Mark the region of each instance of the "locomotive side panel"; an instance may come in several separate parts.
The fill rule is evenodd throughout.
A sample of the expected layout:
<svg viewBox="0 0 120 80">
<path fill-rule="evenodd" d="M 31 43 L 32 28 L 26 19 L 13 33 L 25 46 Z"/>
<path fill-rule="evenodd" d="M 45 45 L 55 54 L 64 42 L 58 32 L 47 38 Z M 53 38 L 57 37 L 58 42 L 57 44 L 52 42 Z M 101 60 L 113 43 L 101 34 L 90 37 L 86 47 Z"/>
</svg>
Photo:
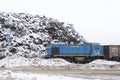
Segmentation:
<svg viewBox="0 0 120 80">
<path fill-rule="evenodd" d="M 64 45 L 60 46 L 60 55 L 89 55 L 91 51 L 90 45 Z"/>
</svg>

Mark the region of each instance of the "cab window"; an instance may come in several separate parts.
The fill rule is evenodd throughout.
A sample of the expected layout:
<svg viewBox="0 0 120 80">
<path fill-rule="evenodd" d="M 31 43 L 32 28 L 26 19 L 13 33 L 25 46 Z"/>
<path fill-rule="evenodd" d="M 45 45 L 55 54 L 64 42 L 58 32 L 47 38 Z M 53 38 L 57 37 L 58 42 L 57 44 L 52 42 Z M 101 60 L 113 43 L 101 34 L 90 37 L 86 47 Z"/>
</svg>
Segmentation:
<svg viewBox="0 0 120 80">
<path fill-rule="evenodd" d="M 94 45 L 93 48 L 95 50 L 99 50 L 99 46 L 98 45 Z"/>
</svg>

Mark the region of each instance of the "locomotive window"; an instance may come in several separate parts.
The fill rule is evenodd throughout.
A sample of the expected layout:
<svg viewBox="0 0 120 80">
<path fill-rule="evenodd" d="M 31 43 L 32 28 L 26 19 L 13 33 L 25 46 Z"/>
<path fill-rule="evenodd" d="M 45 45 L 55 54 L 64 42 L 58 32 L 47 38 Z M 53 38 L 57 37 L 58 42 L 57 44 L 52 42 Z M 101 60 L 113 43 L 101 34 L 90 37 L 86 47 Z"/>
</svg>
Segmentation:
<svg viewBox="0 0 120 80">
<path fill-rule="evenodd" d="M 58 47 L 52 47 L 52 54 L 59 54 L 59 52 L 60 52 Z"/>
<path fill-rule="evenodd" d="M 97 45 L 95 45 L 93 46 L 94 50 L 99 50 L 99 46 Z"/>
<path fill-rule="evenodd" d="M 59 48 L 53 48 L 54 51 L 57 52 Z"/>
</svg>

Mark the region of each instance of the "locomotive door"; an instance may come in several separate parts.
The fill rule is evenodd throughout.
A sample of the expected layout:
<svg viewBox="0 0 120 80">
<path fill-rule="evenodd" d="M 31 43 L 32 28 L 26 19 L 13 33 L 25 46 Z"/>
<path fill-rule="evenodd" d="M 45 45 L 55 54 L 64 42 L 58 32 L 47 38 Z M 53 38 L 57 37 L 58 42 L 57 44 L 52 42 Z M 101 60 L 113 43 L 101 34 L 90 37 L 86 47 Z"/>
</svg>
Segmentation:
<svg viewBox="0 0 120 80">
<path fill-rule="evenodd" d="M 96 44 L 92 45 L 92 53 L 95 55 L 99 55 L 100 53 L 100 46 Z"/>
<path fill-rule="evenodd" d="M 53 55 L 57 55 L 60 54 L 60 51 L 58 47 L 52 47 L 52 53 Z"/>
</svg>

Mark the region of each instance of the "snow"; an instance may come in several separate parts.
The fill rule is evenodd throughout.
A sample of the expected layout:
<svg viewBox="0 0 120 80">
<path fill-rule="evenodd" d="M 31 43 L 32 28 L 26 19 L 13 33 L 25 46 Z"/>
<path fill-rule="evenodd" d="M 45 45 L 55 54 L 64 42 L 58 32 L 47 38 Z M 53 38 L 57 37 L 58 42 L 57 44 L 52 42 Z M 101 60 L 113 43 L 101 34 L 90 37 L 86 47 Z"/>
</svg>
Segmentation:
<svg viewBox="0 0 120 80">
<path fill-rule="evenodd" d="M 50 59 L 34 58 L 26 58 L 19 55 L 12 55 L 14 56 L 7 57 L 1 60 L 0 61 L 0 67 L 3 68 L 12 68 L 17 67 L 32 66 L 43 66 L 49 69 L 50 67 L 52 71 L 53 70 L 54 70 L 55 67 L 57 70 L 62 69 L 89 69 L 96 70 L 94 69 L 105 70 L 113 70 L 115 69 L 120 70 L 120 62 L 113 61 L 101 60 L 95 60 L 89 63 L 85 64 L 78 64 L 70 63 L 64 60 L 65 59 L 56 58 Z"/>
<path fill-rule="evenodd" d="M 120 70 L 120 62 L 113 61 L 101 60 L 97 60 L 90 62 L 92 63 L 84 64 L 76 64 L 70 63 L 64 60 L 59 58 L 49 59 L 33 58 L 26 58 L 18 55 L 14 55 L 5 58 L 1 60 L 0 61 L 0 80 L 49 80 L 47 79 L 52 80 L 108 80 L 112 79 L 119 80 L 120 77 L 116 75 L 112 74 L 114 75 L 86 75 L 88 74 L 84 75 L 76 74 L 75 75 L 65 74 L 58 74 L 44 73 L 40 72 L 42 71 L 34 72 L 35 71 L 40 70 L 42 69 L 43 71 L 46 70 L 49 72 L 49 70 L 51 71 L 55 71 L 55 70 L 59 71 L 64 70 L 84 70 L 84 69 L 89 71 L 90 70 Z M 30 68 L 27 70 L 25 69 Z M 37 69 L 33 69 L 34 68 L 35 68 Z M 14 69 L 15 67 L 15 71 Z M 31 71 L 33 70 L 33 72 Z"/>
<path fill-rule="evenodd" d="M 90 69 L 97 70 L 95 69 L 104 70 L 109 70 L 118 69 L 119 71 L 120 67 L 120 62 L 115 61 L 111 61 L 103 60 L 97 59 L 99 60 L 95 60 L 87 64 L 85 64 L 81 66 L 80 65 L 80 69 Z"/>
<path fill-rule="evenodd" d="M 46 59 L 48 60 L 43 60 L 41 63 L 41 65 L 50 66 L 61 66 L 68 65 L 72 64 L 62 59 Z"/>
<path fill-rule="evenodd" d="M 35 73 L 25 72 L 27 73 L 23 72 L 14 72 L 10 70 L 2 70 L 4 71 L 0 71 L 0 80 L 119 80 L 120 78 L 120 76 L 118 75 L 70 75 L 66 76 L 66 75 L 52 74 L 47 74 L 39 73 Z"/>
<path fill-rule="evenodd" d="M 19 55 L 19 57 L 15 56 L 10 56 L 12 57 L 3 58 L 5 59 L 0 60 L 0 66 L 2 66 L 10 68 L 11 67 L 24 66 L 30 65 L 28 59 L 24 57 L 20 57 Z"/>
<path fill-rule="evenodd" d="M 93 64 L 106 65 L 111 65 L 120 64 L 120 62 L 114 61 L 101 60 L 99 59 L 100 60 L 95 60 L 88 64 Z"/>
<path fill-rule="evenodd" d="M 68 77 L 60 75 L 44 74 L 30 73 L 16 72 L 17 73 L 7 70 L 3 71 L 0 71 L 0 79 L 3 80 L 49 80 L 47 79 L 52 80 L 89 80 L 91 79 L 78 78 L 72 77 Z"/>
<path fill-rule="evenodd" d="M 24 66 L 32 66 L 30 65 L 39 66 L 63 66 L 72 64 L 62 59 L 47 59 L 33 58 L 26 58 L 18 55 L 14 55 L 9 57 L 8 57 L 1 60 L 0 61 L 0 65 L 1 67 L 10 68 Z"/>
</svg>

